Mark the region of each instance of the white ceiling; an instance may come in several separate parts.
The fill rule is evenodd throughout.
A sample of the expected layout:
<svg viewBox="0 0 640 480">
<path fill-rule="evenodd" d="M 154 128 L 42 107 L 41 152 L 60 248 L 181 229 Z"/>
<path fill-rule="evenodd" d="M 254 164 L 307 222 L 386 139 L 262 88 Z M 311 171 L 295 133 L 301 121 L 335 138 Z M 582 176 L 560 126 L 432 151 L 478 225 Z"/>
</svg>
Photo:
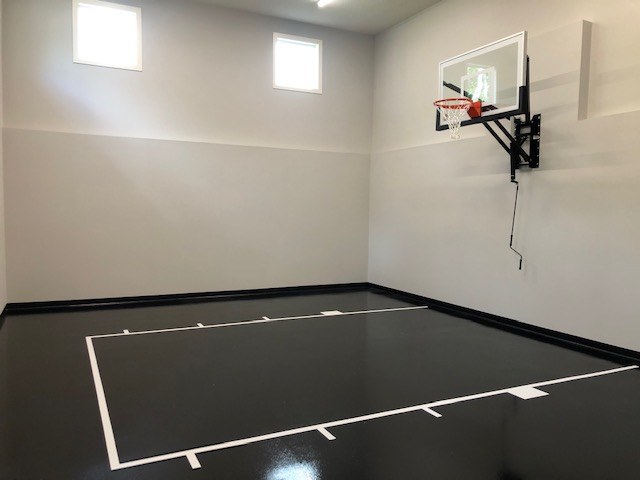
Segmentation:
<svg viewBox="0 0 640 480">
<path fill-rule="evenodd" d="M 376 34 L 400 22 L 437 3 L 442 0 L 336 0 L 323 8 L 318 8 L 315 0 L 197 0 L 199 2 L 298 21 L 362 33 L 371 34 Z"/>
</svg>

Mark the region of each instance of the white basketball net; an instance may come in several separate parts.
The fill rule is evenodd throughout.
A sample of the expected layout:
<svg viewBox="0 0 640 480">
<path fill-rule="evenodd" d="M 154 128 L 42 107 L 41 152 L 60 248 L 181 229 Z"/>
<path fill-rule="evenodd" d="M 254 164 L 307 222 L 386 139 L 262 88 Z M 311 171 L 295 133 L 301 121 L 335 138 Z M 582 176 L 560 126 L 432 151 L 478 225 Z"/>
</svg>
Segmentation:
<svg viewBox="0 0 640 480">
<path fill-rule="evenodd" d="M 454 98 L 450 99 L 440 100 L 434 103 L 440 114 L 441 123 L 445 123 L 449 126 L 450 132 L 450 137 L 453 139 L 459 139 L 460 137 L 459 132 L 462 120 L 472 104 L 471 100 L 464 98 Z"/>
</svg>

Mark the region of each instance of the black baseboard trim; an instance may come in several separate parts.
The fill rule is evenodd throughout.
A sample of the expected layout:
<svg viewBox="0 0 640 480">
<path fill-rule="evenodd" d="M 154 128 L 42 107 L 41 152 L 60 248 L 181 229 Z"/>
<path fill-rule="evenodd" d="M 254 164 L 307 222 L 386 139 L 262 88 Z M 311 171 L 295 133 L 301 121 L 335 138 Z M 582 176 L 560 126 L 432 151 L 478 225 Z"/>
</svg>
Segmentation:
<svg viewBox="0 0 640 480">
<path fill-rule="evenodd" d="M 521 322 L 511 319 L 468 308 L 429 298 L 374 284 L 370 284 L 371 291 L 377 291 L 416 304 L 427 305 L 431 309 L 493 327 L 545 342 L 555 344 L 566 348 L 620 363 L 626 364 L 640 362 L 640 352 L 622 348 L 611 345 Z"/>
<path fill-rule="evenodd" d="M 620 363 L 640 363 L 640 352 L 635 351 L 528 324 L 511 319 L 379 285 L 365 282 L 357 283 L 318 285 L 213 292 L 91 299 L 63 301 L 12 303 L 7 305 L 0 316 L 0 328 L 7 315 L 19 315 L 87 310 L 128 308 L 160 306 L 219 301 L 234 299 L 247 299 L 357 291 L 367 291 L 384 294 L 412 304 L 429 306 L 431 309 L 524 336 Z"/>
<path fill-rule="evenodd" d="M 0 329 L 2 329 L 8 314 L 8 305 L 5 305 L 5 306 L 0 314 Z"/>
<path fill-rule="evenodd" d="M 36 302 L 11 303 L 6 306 L 5 312 L 11 315 L 64 312 L 83 310 L 129 308 L 174 305 L 193 303 L 200 303 L 236 299 L 245 299 L 328 293 L 334 293 L 365 290 L 369 289 L 369 283 L 357 283 L 318 285 L 228 291 L 157 295 L 130 297 L 122 297 L 76 300 Z"/>
</svg>

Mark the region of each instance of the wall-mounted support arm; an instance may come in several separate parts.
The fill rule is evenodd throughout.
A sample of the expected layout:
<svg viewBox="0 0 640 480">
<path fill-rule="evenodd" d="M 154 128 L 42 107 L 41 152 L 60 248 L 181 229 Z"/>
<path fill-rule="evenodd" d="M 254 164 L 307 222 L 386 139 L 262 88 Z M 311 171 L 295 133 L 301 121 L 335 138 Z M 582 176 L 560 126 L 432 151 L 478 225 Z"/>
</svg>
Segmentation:
<svg viewBox="0 0 640 480">
<path fill-rule="evenodd" d="M 496 140 L 503 148 L 509 155 L 510 153 L 510 149 L 500 136 L 493 129 L 488 123 L 483 123 L 483 125 Z"/>
<path fill-rule="evenodd" d="M 536 114 L 528 121 L 526 120 L 514 119 L 514 123 L 515 131 L 513 136 L 509 131 L 499 120 L 492 121 L 499 129 L 506 138 L 506 142 L 489 123 L 482 123 L 485 127 L 494 138 L 510 156 L 510 163 L 511 181 L 515 181 L 516 171 L 523 165 L 535 168 L 539 168 L 541 114 Z M 529 144 L 529 152 L 526 151 L 523 146 L 528 140 Z"/>
</svg>

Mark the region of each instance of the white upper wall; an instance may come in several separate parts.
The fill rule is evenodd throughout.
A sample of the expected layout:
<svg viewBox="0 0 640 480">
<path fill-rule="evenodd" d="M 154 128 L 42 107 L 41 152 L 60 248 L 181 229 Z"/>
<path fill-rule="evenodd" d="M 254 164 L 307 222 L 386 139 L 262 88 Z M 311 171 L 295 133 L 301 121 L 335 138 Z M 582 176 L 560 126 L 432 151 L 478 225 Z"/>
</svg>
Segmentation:
<svg viewBox="0 0 640 480">
<path fill-rule="evenodd" d="M 3 112 L 4 108 L 3 103 L 2 79 L 0 74 L 0 313 L 7 303 L 6 261 L 5 236 L 4 190 L 3 141 L 2 128 L 3 118 Z M 2 67 L 2 10 L 3 0 L 0 0 L 0 71 Z"/>
<path fill-rule="evenodd" d="M 71 0 L 5 0 L 5 89 L 6 93 L 5 126 L 9 128 L 130 137 L 359 153 L 369 153 L 373 76 L 373 37 L 273 18 L 182 0 L 129 0 L 120 2 L 142 7 L 143 37 L 143 72 L 137 72 L 74 64 L 72 53 Z M 317 95 L 272 89 L 272 36 L 275 32 L 322 39 L 324 43 L 324 93 Z"/>
<path fill-rule="evenodd" d="M 536 0 L 534 4 L 529 0 L 498 1 L 449 0 L 437 4 L 396 27 L 376 37 L 375 91 L 373 131 L 373 151 L 380 152 L 447 141 L 447 132 L 434 132 L 435 112 L 432 104 L 438 97 L 438 62 L 527 29 L 532 50 L 531 61 L 532 89 L 536 90 L 536 80 L 563 81 L 576 71 L 579 58 L 560 55 L 569 47 L 562 42 L 552 43 L 563 38 L 554 32 L 586 20 L 593 23 L 593 40 L 591 52 L 591 77 L 588 109 L 590 118 L 640 110 L 640 96 L 634 95 L 640 75 L 640 57 L 635 53 L 640 42 L 640 30 L 636 27 L 640 14 L 640 3 L 636 0 Z M 484 129 L 480 126 L 464 130 L 466 138 L 485 135 Z M 571 65 L 550 65 L 547 56 L 564 59 L 570 58 Z M 548 67 L 556 68 L 556 72 L 565 76 L 549 80 Z M 558 96 L 557 105 L 574 102 Z"/>
</svg>

